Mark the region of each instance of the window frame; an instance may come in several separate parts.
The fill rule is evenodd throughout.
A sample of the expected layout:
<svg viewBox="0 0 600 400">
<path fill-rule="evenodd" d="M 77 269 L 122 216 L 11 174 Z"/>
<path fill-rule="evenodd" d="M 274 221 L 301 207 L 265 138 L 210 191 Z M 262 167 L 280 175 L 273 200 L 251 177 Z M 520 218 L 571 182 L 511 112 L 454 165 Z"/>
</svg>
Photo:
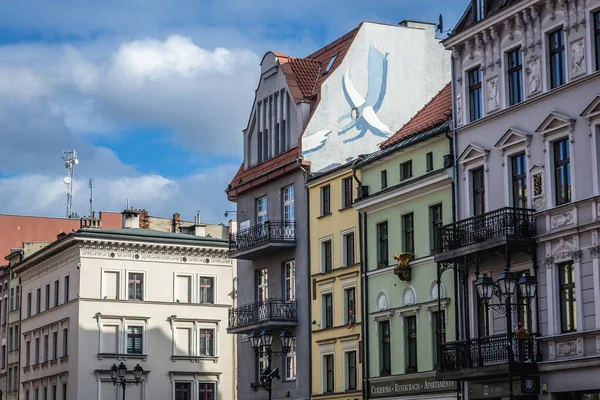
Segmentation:
<svg viewBox="0 0 600 400">
<path fill-rule="evenodd" d="M 414 373 L 418 372 L 418 340 L 417 315 L 412 315 L 410 316 L 406 316 L 404 317 L 406 348 L 406 355 L 405 359 L 406 363 L 406 373 Z"/>
<path fill-rule="evenodd" d="M 379 336 L 378 340 L 380 349 L 379 348 L 380 360 L 380 376 L 390 376 L 392 372 L 391 369 L 392 364 L 391 349 L 391 320 L 383 320 L 378 322 L 378 326 Z"/>
<path fill-rule="evenodd" d="M 356 324 L 356 286 L 348 287 L 343 289 L 344 301 L 344 325 Z M 352 296 L 348 296 L 351 292 Z"/>
<path fill-rule="evenodd" d="M 286 186 L 282 190 L 282 214 L 284 222 L 290 222 L 295 221 L 295 189 L 294 184 Z M 291 191 L 291 196 L 289 195 Z"/>
<path fill-rule="evenodd" d="M 323 394 L 330 393 L 335 393 L 335 357 L 333 353 L 322 354 L 323 360 Z"/>
<path fill-rule="evenodd" d="M 342 179 L 342 209 L 350 208 L 353 204 L 353 180 L 352 176 Z"/>
<path fill-rule="evenodd" d="M 506 51 L 507 73 L 508 95 L 508 103 L 510 107 L 521 103 L 524 99 L 523 72 L 523 56 L 521 53 L 521 45 L 510 50 Z M 512 57 L 516 54 L 516 59 Z M 517 91 L 515 94 L 515 88 Z"/>
<path fill-rule="evenodd" d="M 438 249 L 439 242 L 438 233 L 440 228 L 443 227 L 443 203 L 437 203 L 429 206 L 430 232 L 430 244 L 432 252 Z M 436 217 L 436 210 L 439 209 L 439 218 Z"/>
<path fill-rule="evenodd" d="M 431 151 L 426 153 L 426 172 L 430 172 L 433 171 L 434 167 L 433 151 Z"/>
<path fill-rule="evenodd" d="M 321 273 L 330 273 L 333 269 L 333 239 L 330 235 L 330 237 L 324 238 L 320 241 L 320 253 L 321 269 Z"/>
<path fill-rule="evenodd" d="M 385 189 L 388 187 L 387 170 L 388 169 L 383 169 L 385 170 L 380 171 L 381 189 Z"/>
<path fill-rule="evenodd" d="M 321 217 L 331 215 L 331 190 L 330 185 L 325 185 L 320 188 L 320 204 L 321 210 L 320 208 L 321 213 L 320 215 Z"/>
<path fill-rule="evenodd" d="M 565 41 L 565 35 L 562 26 L 547 33 L 548 49 L 548 57 L 549 79 L 550 80 L 549 85 L 551 90 L 561 86 L 567 83 L 566 63 L 565 52 L 566 48 Z M 558 35 L 560 45 L 554 48 L 552 46 L 554 35 Z M 554 67 L 554 60 L 555 56 L 560 64 L 560 70 L 556 71 Z"/>
<path fill-rule="evenodd" d="M 467 75 L 469 106 L 469 122 L 474 122 L 484 117 L 483 110 L 483 96 L 482 75 L 481 66 L 477 65 L 467 71 Z"/>
<path fill-rule="evenodd" d="M 385 268 L 389 266 L 389 231 L 388 220 L 382 221 L 376 224 L 377 255 L 377 268 Z M 385 226 L 385 233 L 382 232 Z M 385 254 L 383 253 L 385 249 Z"/>
<path fill-rule="evenodd" d="M 193 393 L 193 386 L 192 388 L 193 381 L 174 381 L 173 384 L 173 392 L 174 400 L 178 400 L 182 398 L 186 398 L 185 396 L 183 397 L 178 397 L 178 395 L 182 394 L 187 396 L 188 399 L 192 399 Z M 178 385 L 188 385 L 189 390 L 182 389 L 178 389 Z"/>
<path fill-rule="evenodd" d="M 53 284 L 54 290 L 54 307 L 56 307 L 59 305 L 60 299 L 60 292 L 59 294 L 60 286 L 60 279 L 56 279 L 55 281 L 54 279 L 54 286 Z"/>
<path fill-rule="evenodd" d="M 341 232 L 341 243 L 342 249 L 341 254 L 341 267 L 350 267 L 356 263 L 356 237 L 354 228 L 352 228 Z M 350 237 L 352 238 L 350 241 Z"/>
<path fill-rule="evenodd" d="M 254 279 L 255 283 L 255 297 L 257 302 L 263 302 L 269 300 L 269 277 L 268 268 L 267 267 L 263 268 L 255 269 L 255 275 Z"/>
<path fill-rule="evenodd" d="M 322 329 L 333 328 L 335 323 L 334 316 L 334 304 L 333 293 L 330 291 L 321 293 L 321 300 L 322 314 L 323 324 Z"/>
<path fill-rule="evenodd" d="M 44 296 L 45 307 L 44 311 L 48 311 L 50 308 L 50 287 L 51 289 L 50 283 L 47 283 L 45 286 L 45 298 Z"/>
<path fill-rule="evenodd" d="M 284 290 L 283 297 L 285 301 L 292 301 L 296 300 L 296 272 L 295 259 L 294 259 L 283 262 L 283 278 L 284 282 L 283 289 Z M 289 266 L 290 273 L 288 277 L 288 267 Z"/>
<path fill-rule="evenodd" d="M 70 275 L 65 275 L 63 281 L 63 304 L 68 303 L 69 301 L 70 281 Z"/>
<path fill-rule="evenodd" d="M 433 337 L 434 347 L 433 358 L 433 362 L 434 368 L 439 367 L 438 351 L 441 344 L 446 343 L 446 336 L 447 332 L 446 325 L 446 312 L 445 308 L 440 310 L 434 310 L 431 312 Z M 438 315 L 439 317 L 439 323 L 438 320 Z"/>
<path fill-rule="evenodd" d="M 290 347 L 290 351 L 288 351 L 283 359 L 284 381 L 295 381 L 297 378 L 297 366 L 296 351 L 297 349 L 296 338 L 293 338 Z M 288 374 L 288 366 L 292 366 L 291 370 L 292 374 Z"/>
<path fill-rule="evenodd" d="M 131 324 L 126 324 L 125 329 L 125 337 L 124 350 L 123 354 L 132 355 L 141 355 L 145 354 L 146 344 L 145 330 L 145 326 L 139 324 L 133 323 Z M 132 352 L 129 351 L 129 347 L 130 329 L 140 329 L 140 333 L 132 333 L 133 338 L 132 347 Z M 141 341 L 139 351 L 133 351 L 138 349 L 135 345 L 135 339 L 139 336 Z"/>
<path fill-rule="evenodd" d="M 477 166 L 469 171 L 471 187 L 471 193 L 472 215 L 476 216 L 485 214 L 486 210 L 486 197 L 485 174 L 485 166 Z M 475 182 L 476 184 L 475 174 L 480 172 L 481 176 L 481 187 L 476 187 Z M 476 199 L 479 199 L 480 203 L 481 210 L 476 210 Z"/>
<path fill-rule="evenodd" d="M 268 199 L 266 194 L 255 199 L 256 219 L 256 225 L 262 225 L 268 221 Z"/>
<path fill-rule="evenodd" d="M 147 271 L 143 270 L 131 270 L 127 269 L 125 273 L 127 281 L 126 290 L 126 299 L 129 301 L 147 301 Z M 142 299 L 130 298 L 131 295 L 129 287 L 130 283 L 130 274 L 142 274 Z M 135 292 L 134 295 L 135 298 Z"/>
<path fill-rule="evenodd" d="M 41 287 L 37 287 L 36 290 L 36 315 L 41 313 L 41 298 L 42 294 Z"/>
<path fill-rule="evenodd" d="M 528 176 L 526 152 L 520 152 L 513 155 L 509 156 L 510 163 L 511 191 L 511 198 L 512 207 L 519 208 L 527 208 L 528 202 L 528 191 L 527 180 Z M 519 197 L 523 197 L 523 205 L 517 203 L 517 193 L 521 193 Z M 515 173 L 516 167 L 521 169 L 521 174 Z"/>
<path fill-rule="evenodd" d="M 356 391 L 358 387 L 358 368 L 357 370 L 358 362 L 358 354 L 357 350 L 353 348 L 354 349 L 343 350 L 344 374 L 344 391 Z M 349 356 L 353 353 L 353 357 Z M 352 364 L 350 361 L 353 359 Z M 353 374 L 351 369 L 353 368 Z"/>
<path fill-rule="evenodd" d="M 195 383 L 198 391 L 197 395 L 199 400 L 211 399 L 216 400 L 218 397 L 218 390 L 217 383 L 215 382 L 203 381 L 199 381 Z M 201 392 L 199 387 L 202 385 L 208 385 L 212 386 L 212 392 L 205 391 Z M 203 394 L 204 394 L 204 399 L 199 396 Z M 208 397 L 207 394 L 209 394 L 212 393 L 212 396 Z"/>
<path fill-rule="evenodd" d="M 403 215 L 402 216 L 403 243 L 404 252 L 415 254 L 415 234 L 414 217 L 414 213 L 410 212 Z"/>
<path fill-rule="evenodd" d="M 560 332 L 563 333 L 577 332 L 577 301 L 575 263 L 571 261 L 561 263 L 557 264 L 558 281 L 559 297 L 558 295 L 559 304 L 560 326 Z M 561 269 L 568 266 L 573 269 L 569 275 L 570 281 L 564 283 L 564 276 Z M 570 292 L 570 299 L 563 299 L 563 295 L 565 290 Z M 566 310 L 563 310 L 563 301 L 567 301 Z M 568 318 L 569 316 L 571 319 L 571 327 L 569 327 Z"/>
<path fill-rule="evenodd" d="M 571 163 L 571 144 L 568 137 L 562 137 L 552 142 L 552 160 L 554 195 L 555 206 L 560 206 L 572 202 L 572 194 Z M 563 159 L 558 159 L 559 155 L 557 157 L 557 148 L 561 148 L 560 143 L 565 143 L 569 156 Z M 559 189 L 559 181 L 561 177 L 566 178 L 569 184 L 567 189 L 563 194 Z M 562 172 L 564 171 L 563 167 L 566 167 L 566 172 Z M 561 170 L 561 175 L 559 175 L 559 169 Z"/>
<path fill-rule="evenodd" d="M 592 34 L 594 38 L 595 58 L 595 71 L 600 71 L 600 10 L 596 10 L 592 15 Z"/>
<path fill-rule="evenodd" d="M 197 304 L 217 304 L 218 302 L 216 301 L 217 297 L 216 288 L 217 290 L 217 276 L 212 274 L 198 274 L 198 295 Z M 212 279 L 212 285 L 210 289 L 211 293 L 211 297 L 210 301 L 201 301 L 203 289 L 203 285 L 202 281 L 204 278 L 208 279 Z"/>
<path fill-rule="evenodd" d="M 197 331 L 197 347 L 196 356 L 201 357 L 218 357 L 217 350 L 217 330 L 215 326 L 211 326 L 199 325 Z M 202 336 L 202 331 L 211 331 L 213 336 L 209 339 L 209 343 L 211 347 L 211 354 L 203 354 L 201 351 L 201 344 L 203 340 Z"/>
<path fill-rule="evenodd" d="M 409 179 L 413 177 L 413 164 L 411 159 L 400 164 L 399 168 L 400 172 L 400 181 L 403 181 Z"/>
</svg>

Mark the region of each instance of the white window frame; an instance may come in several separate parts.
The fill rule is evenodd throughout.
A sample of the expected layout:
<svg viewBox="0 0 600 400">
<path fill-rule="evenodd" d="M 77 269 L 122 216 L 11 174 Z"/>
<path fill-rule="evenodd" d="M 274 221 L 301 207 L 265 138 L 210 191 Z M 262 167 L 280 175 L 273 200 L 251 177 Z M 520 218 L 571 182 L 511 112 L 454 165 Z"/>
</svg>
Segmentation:
<svg viewBox="0 0 600 400">
<path fill-rule="evenodd" d="M 218 326 L 214 324 L 211 325 L 207 324 L 196 323 L 196 329 L 195 327 L 196 334 L 196 338 L 197 344 L 195 356 L 200 357 L 219 357 L 218 334 Z M 204 355 L 200 355 L 200 329 L 205 330 L 213 330 L 213 356 Z"/>
<path fill-rule="evenodd" d="M 477 276 L 474 274 L 469 274 L 469 304 L 471 305 L 470 310 L 471 315 L 470 318 L 470 325 L 471 339 L 477 339 L 479 330 L 478 330 L 477 305 L 477 296 L 475 282 L 477 280 Z M 494 311 L 490 308 L 488 312 L 488 322 L 489 332 L 491 336 L 495 332 L 493 323 L 494 319 L 492 314 Z M 486 270 L 479 271 L 481 275 L 485 273 L 489 275 L 487 276 L 493 277 L 492 272 L 490 269 Z"/>
<path fill-rule="evenodd" d="M 295 381 L 297 378 L 297 362 L 296 353 L 297 349 L 296 338 L 292 338 L 292 345 L 289 352 L 284 356 L 284 369 L 285 367 L 284 376 L 284 381 Z M 293 375 L 289 376 L 287 374 L 288 372 L 287 367 L 289 362 L 291 362 L 293 366 L 292 371 Z"/>
<path fill-rule="evenodd" d="M 295 188 L 294 184 L 292 184 L 287 186 L 282 189 L 282 212 L 284 222 L 295 221 Z M 286 214 L 286 206 L 291 206 L 292 214 L 293 218 L 289 219 L 287 219 Z M 286 199 L 286 191 L 291 188 L 292 190 L 292 195 L 291 199 Z"/>
<path fill-rule="evenodd" d="M 121 356 L 130 357 L 141 357 L 147 355 L 147 341 L 148 323 L 149 317 L 125 316 L 116 316 L 96 314 L 98 330 L 98 354 L 103 354 L 104 358 L 112 353 L 103 353 L 103 328 L 106 326 L 118 327 L 117 334 L 117 354 Z M 127 331 L 130 326 L 133 327 L 142 327 L 142 354 L 127 353 Z M 61 326 L 60 331 L 64 333 L 62 329 L 68 326 Z M 59 330 L 57 326 L 57 331 Z"/>
<path fill-rule="evenodd" d="M 342 352 L 342 367 L 343 365 L 342 371 L 343 375 L 342 379 L 343 385 L 343 391 L 354 390 L 358 390 L 359 385 L 358 384 L 359 380 L 358 367 L 359 363 L 358 356 L 358 347 L 351 347 L 347 348 L 344 348 Z M 349 367 L 347 361 L 347 353 L 351 352 L 355 352 L 355 357 L 356 359 L 355 363 L 356 375 L 356 383 L 357 387 L 354 389 L 349 389 L 349 384 L 347 376 L 348 376 L 348 369 Z"/>
<path fill-rule="evenodd" d="M 194 326 L 193 322 L 186 322 L 176 321 L 172 328 L 172 356 L 179 357 L 194 357 L 195 351 L 195 343 Z M 189 340 L 189 354 L 185 355 L 176 353 L 177 349 L 177 329 L 188 329 L 191 336 Z"/>
<path fill-rule="evenodd" d="M 147 355 L 147 324 L 142 324 L 138 322 L 130 322 L 132 323 L 126 321 L 124 325 L 123 338 L 123 343 L 122 354 L 126 354 L 128 356 L 140 356 L 140 354 L 132 353 L 127 353 L 127 336 L 129 327 L 142 327 L 142 355 Z"/>
<path fill-rule="evenodd" d="M 219 304 L 218 300 L 217 302 L 218 297 L 217 288 L 217 274 L 205 273 L 200 273 L 202 274 L 198 274 L 197 281 L 197 297 L 196 302 L 199 304 Z M 211 303 L 200 303 L 200 297 L 201 283 L 200 283 L 202 278 L 212 278 L 213 280 L 213 302 Z"/>
<path fill-rule="evenodd" d="M 295 259 L 284 261 L 283 266 L 284 290 L 284 296 L 283 296 L 286 301 L 291 301 L 296 300 L 296 274 Z M 288 284 L 291 289 L 292 295 L 290 299 L 287 299 L 287 292 Z M 288 265 L 292 265 L 290 277 L 287 276 L 287 271 Z"/>
<path fill-rule="evenodd" d="M 126 282 L 125 287 L 125 299 L 129 301 L 148 301 L 147 292 L 148 294 L 147 285 L 147 277 L 148 275 L 147 270 L 129 269 L 125 269 L 125 278 Z M 143 300 L 137 300 L 129 299 L 129 273 L 137 273 L 143 275 Z"/>
<path fill-rule="evenodd" d="M 122 280 L 123 270 L 111 268 L 101 268 L 101 299 L 104 299 L 105 295 L 104 289 L 106 289 L 104 279 L 106 273 L 118 273 L 117 280 L 117 284 L 119 285 L 117 293 L 118 293 L 116 300 L 121 300 L 123 297 L 123 287 Z M 111 298 L 106 300 L 112 300 Z M 70 279 L 69 284 L 70 286 Z"/>
<path fill-rule="evenodd" d="M 265 268 L 260 268 L 256 270 L 254 280 L 255 280 L 254 285 L 256 293 L 257 301 L 267 301 L 269 298 L 269 272 L 267 267 L 263 267 Z M 259 270 L 260 271 L 264 271 L 267 273 L 262 276 L 266 276 L 266 283 L 262 279 L 261 283 L 257 282 L 257 278 Z M 263 294 L 261 298 L 258 298 L 259 288 L 263 288 Z"/>
<path fill-rule="evenodd" d="M 186 277 L 190 278 L 190 299 L 189 303 L 187 303 L 180 301 L 179 304 L 192 304 L 196 302 L 195 287 L 195 283 L 194 274 L 190 273 L 174 272 L 173 287 L 173 303 L 177 303 L 177 277 Z"/>
<path fill-rule="evenodd" d="M 214 388 L 215 400 L 219 400 L 219 388 L 218 381 L 214 380 L 202 379 L 198 379 L 194 385 L 197 392 L 195 397 L 193 398 L 199 398 L 200 393 L 199 390 L 199 384 L 202 383 L 213 384 Z"/>
<path fill-rule="evenodd" d="M 193 358 L 216 359 L 220 357 L 219 346 L 219 323 L 215 322 L 210 322 L 202 320 L 184 319 L 171 319 L 172 341 L 172 357 L 179 357 L 180 359 Z M 213 330 L 214 334 L 213 339 L 213 356 L 200 355 L 200 329 L 208 329 Z M 177 329 L 190 329 L 190 347 L 188 355 L 176 354 L 177 344 Z"/>
<path fill-rule="evenodd" d="M 356 310 L 357 308 L 357 293 L 356 286 L 345 286 L 347 287 L 343 287 L 343 313 L 344 311 L 343 317 L 343 321 L 344 325 L 347 325 L 351 322 L 347 320 L 348 310 L 346 291 L 353 289 L 354 289 L 354 320 L 353 324 L 356 324 L 357 320 Z"/>
<path fill-rule="evenodd" d="M 259 225 L 264 223 L 268 221 L 268 199 L 266 195 L 262 195 L 264 196 L 257 197 L 255 200 L 256 216 L 256 224 Z M 259 204 L 264 198 L 264 210 L 260 211 L 259 210 Z M 264 221 L 263 219 L 264 216 Z"/>
<path fill-rule="evenodd" d="M 490 189 L 488 177 L 488 166 L 489 150 L 482 148 L 471 143 L 465 149 L 459 158 L 458 162 L 462 170 L 462 178 L 464 182 L 463 189 L 463 198 L 467 200 L 464 203 L 461 218 L 473 217 L 472 182 L 472 171 L 483 166 L 484 174 L 485 195 L 484 198 L 486 212 L 490 210 L 489 195 Z M 473 156 L 469 156 L 471 152 L 475 154 Z"/>
<path fill-rule="evenodd" d="M 320 292 L 321 322 L 321 329 L 327 329 L 326 322 L 326 313 L 324 297 L 327 295 L 331 295 L 332 301 L 332 325 L 330 328 L 336 327 L 335 320 L 335 298 L 333 288 L 329 285 L 327 285 L 327 288 L 322 288 Z"/>
<path fill-rule="evenodd" d="M 355 229 L 354 227 L 347 229 L 340 232 L 341 247 L 340 258 L 340 262 L 342 267 L 348 267 L 357 263 L 357 256 L 356 251 L 357 247 L 356 238 L 357 240 Z M 346 256 L 347 250 L 346 236 L 353 233 L 354 237 L 354 264 L 348 264 Z M 333 253 L 333 248 L 332 251 Z"/>
<path fill-rule="evenodd" d="M 333 235 L 330 235 L 319 239 L 318 244 L 319 242 L 319 257 L 320 271 L 321 273 L 325 273 L 325 255 L 323 251 L 323 244 L 328 241 L 332 242 L 331 243 L 331 264 L 332 262 L 331 268 L 332 272 L 335 268 L 333 264 L 335 259 L 334 254 L 334 242 Z"/>
<path fill-rule="evenodd" d="M 512 175 L 512 157 L 521 153 L 525 153 L 526 166 L 527 194 L 527 207 L 531 208 L 533 194 L 531 169 L 530 160 L 530 149 L 532 134 L 526 133 L 515 128 L 509 128 L 506 132 L 496 144 L 495 147 L 501 151 L 502 161 L 502 165 L 504 168 L 504 173 L 505 187 L 509 189 L 504 192 L 504 199 L 505 207 L 511 207 L 513 198 Z"/>
<path fill-rule="evenodd" d="M 321 393 L 325 394 L 326 393 L 335 393 L 335 360 L 335 351 L 330 351 L 326 352 L 321 352 L 321 372 L 322 388 Z M 326 356 L 333 356 L 333 375 L 332 373 L 333 379 L 333 392 L 326 392 L 327 383 L 326 385 L 327 379 L 327 371 L 325 359 Z"/>
</svg>

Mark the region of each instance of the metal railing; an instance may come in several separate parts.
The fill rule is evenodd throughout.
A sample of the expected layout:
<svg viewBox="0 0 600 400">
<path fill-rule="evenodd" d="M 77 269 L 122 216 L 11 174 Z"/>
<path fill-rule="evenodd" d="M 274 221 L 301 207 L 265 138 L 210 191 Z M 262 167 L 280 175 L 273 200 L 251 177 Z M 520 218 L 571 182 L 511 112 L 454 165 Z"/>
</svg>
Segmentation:
<svg viewBox="0 0 600 400">
<path fill-rule="evenodd" d="M 510 357 L 512 356 L 514 362 L 538 362 L 538 343 L 535 337 L 521 338 L 513 337 L 510 340 L 507 334 L 501 334 L 474 339 L 446 343 L 440 344 L 440 351 L 441 361 L 439 367 L 441 371 L 448 371 L 457 370 L 465 368 L 476 368 L 491 365 L 508 363 Z"/>
<path fill-rule="evenodd" d="M 229 235 L 229 253 L 231 254 L 246 250 L 269 243 L 295 243 L 295 221 L 268 221 Z"/>
<path fill-rule="evenodd" d="M 248 304 L 235 308 L 229 309 L 229 328 L 237 328 L 267 321 L 297 322 L 298 318 L 297 311 L 297 300 L 270 299 Z"/>
<path fill-rule="evenodd" d="M 441 253 L 461 248 L 470 245 L 483 242 L 498 237 L 506 236 L 514 238 L 530 238 L 536 234 L 536 228 L 534 215 L 535 210 L 509 207 L 506 207 L 477 216 L 461 220 L 451 224 L 446 225 L 438 229 L 437 247 L 436 252 Z"/>
</svg>

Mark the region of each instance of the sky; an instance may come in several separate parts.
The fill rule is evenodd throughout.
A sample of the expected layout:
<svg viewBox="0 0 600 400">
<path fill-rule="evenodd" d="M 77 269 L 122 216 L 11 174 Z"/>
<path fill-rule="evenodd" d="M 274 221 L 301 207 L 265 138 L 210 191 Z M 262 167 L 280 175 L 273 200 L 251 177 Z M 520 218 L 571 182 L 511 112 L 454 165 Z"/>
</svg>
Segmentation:
<svg viewBox="0 0 600 400">
<path fill-rule="evenodd" d="M 123 211 L 129 199 L 131 207 L 148 209 L 151 215 L 168 217 L 177 212 L 185 219 L 192 220 L 197 210 L 201 210 L 203 222 L 225 222 L 224 211 L 236 209 L 227 199 L 224 190 L 242 162 L 243 130 L 247 121 L 258 80 L 262 56 L 268 51 L 277 51 L 302 58 L 346 33 L 364 20 L 397 23 L 405 19 L 436 22 L 439 14 L 443 15 L 445 28 L 453 28 L 469 0 L 380 0 L 365 2 L 354 0 L 57 0 L 2 1 L 0 17 L 0 213 L 64 217 L 66 213 L 66 185 L 62 182 L 67 171 L 61 158 L 62 150 L 77 150 L 79 162 L 75 169 L 74 210 L 81 216 L 89 214 L 89 179 L 93 180 L 94 211 Z"/>
</svg>

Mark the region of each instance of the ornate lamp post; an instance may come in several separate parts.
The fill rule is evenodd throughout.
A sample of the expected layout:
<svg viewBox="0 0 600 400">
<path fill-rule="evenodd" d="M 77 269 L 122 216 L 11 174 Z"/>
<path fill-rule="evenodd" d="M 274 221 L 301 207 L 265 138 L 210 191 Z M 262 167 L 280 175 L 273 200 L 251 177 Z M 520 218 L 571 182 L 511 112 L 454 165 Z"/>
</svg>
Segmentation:
<svg viewBox="0 0 600 400">
<path fill-rule="evenodd" d="M 120 386 L 122 387 L 122 392 L 123 394 L 122 399 L 125 400 L 125 396 L 126 388 L 134 385 L 138 386 L 144 371 L 142 367 L 138 363 L 133 370 L 134 380 L 127 380 L 126 377 L 128 370 L 122 361 L 119 366 L 114 363 L 110 370 L 110 375 L 113 385 Z"/>
<path fill-rule="evenodd" d="M 511 365 L 514 361 L 512 322 L 512 314 L 520 309 L 527 310 L 527 326 L 531 327 L 531 301 L 535 298 L 537 289 L 537 280 L 535 276 L 531 276 L 528 271 L 524 273 L 522 277 L 518 278 L 516 274 L 511 272 L 507 266 L 496 281 L 484 273 L 475 282 L 480 298 L 485 306 L 493 309 L 505 315 L 507 320 L 507 327 L 509 374 L 509 383 L 510 399 L 513 400 L 513 386 L 511 372 Z M 524 301 L 521 303 L 511 301 L 517 285 Z M 533 349 L 531 337 L 529 337 L 528 348 L 528 356 L 533 358 Z M 496 304 L 491 304 L 490 302 L 494 295 L 501 301 Z M 481 355 L 481 348 L 479 352 Z"/>
<path fill-rule="evenodd" d="M 257 390 L 260 386 L 267 391 L 269 400 L 271 400 L 272 392 L 272 383 L 273 379 L 280 379 L 279 368 L 271 369 L 273 356 L 279 357 L 287 355 L 290 351 L 294 335 L 286 329 L 281 332 L 280 337 L 282 348 L 282 352 L 272 351 L 271 348 L 274 337 L 273 332 L 268 328 L 264 328 L 260 334 L 258 330 L 253 331 L 249 336 L 250 345 L 254 349 L 258 356 L 267 358 L 267 365 L 265 369 L 259 372 L 259 382 L 251 385 L 253 390 Z"/>
</svg>

